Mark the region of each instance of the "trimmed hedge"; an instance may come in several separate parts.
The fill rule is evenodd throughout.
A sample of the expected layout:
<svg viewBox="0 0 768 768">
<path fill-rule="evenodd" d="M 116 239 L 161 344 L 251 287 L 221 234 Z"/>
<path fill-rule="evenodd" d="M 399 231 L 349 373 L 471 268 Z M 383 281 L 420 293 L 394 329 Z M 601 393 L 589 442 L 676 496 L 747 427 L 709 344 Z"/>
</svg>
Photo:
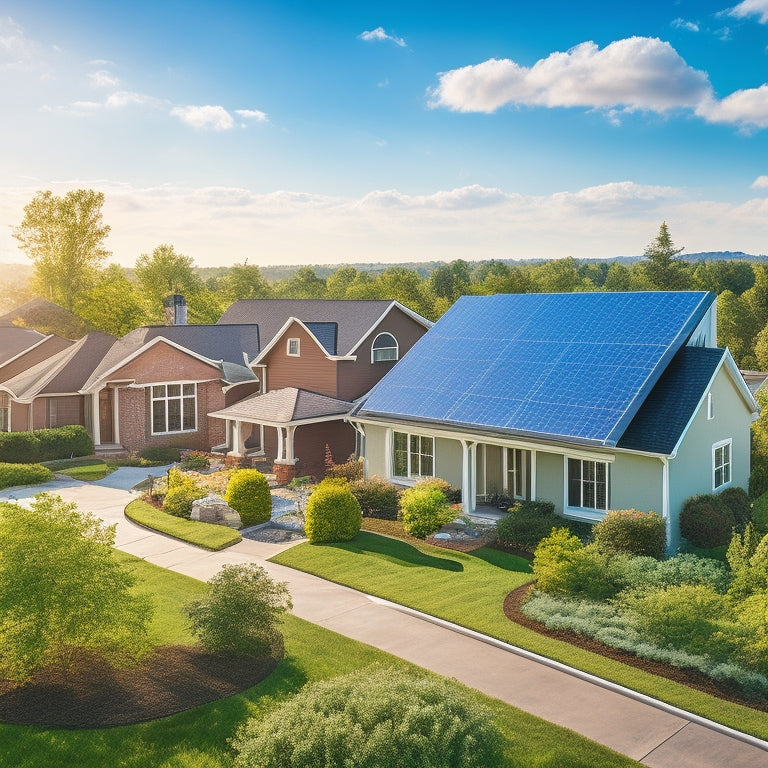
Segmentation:
<svg viewBox="0 0 768 768">
<path fill-rule="evenodd" d="M 743 489 L 739 487 L 730 487 L 722 491 L 719 495 L 721 499 L 730 510 L 734 517 L 737 529 L 743 531 L 747 523 L 751 520 L 752 514 L 752 507 L 747 492 Z"/>
<path fill-rule="evenodd" d="M 720 496 L 712 494 L 702 494 L 689 498 L 684 504 L 680 517 L 680 531 L 682 536 L 695 546 L 704 549 L 710 549 L 728 544 L 735 526 L 735 519 L 733 513 Z"/>
<path fill-rule="evenodd" d="M 362 519 L 360 504 L 351 492 L 348 481 L 342 478 L 327 478 L 317 485 L 307 502 L 305 517 L 305 533 L 311 543 L 345 541 L 353 539 L 360 530 Z"/>
<path fill-rule="evenodd" d="M 603 520 L 597 523 L 593 530 L 595 543 L 601 551 L 625 553 L 638 556 L 649 556 L 659 560 L 663 559 L 666 547 L 666 525 L 664 519 L 654 512 L 646 512 L 631 509 L 627 510 L 612 510 L 607 513 Z"/>
<path fill-rule="evenodd" d="M 378 477 L 374 476 L 366 480 L 359 480 L 350 484 L 350 489 L 360 505 L 363 517 L 390 520 L 397 520 L 398 512 L 399 492 L 396 486 Z"/>
<path fill-rule="evenodd" d="M 161 464 L 169 464 L 179 462 L 181 458 L 181 449 L 175 447 L 161 446 L 156 446 L 152 447 L 147 447 L 138 452 L 138 456 L 146 461 Z"/>
<path fill-rule="evenodd" d="M 84 427 L 77 425 L 70 425 L 52 429 L 43 429 L 32 432 L 0 432 L 0 462 L 11 463 L 30 463 L 82 456 L 92 455 L 94 451 L 93 441 Z"/>
<path fill-rule="evenodd" d="M 581 521 L 569 520 L 554 514 L 554 503 L 544 501 L 519 501 L 509 508 L 509 514 L 498 521 L 495 531 L 497 545 L 533 553 L 541 540 L 550 535 L 553 529 L 565 527 L 574 535 L 583 541 L 588 540 L 592 533 L 592 524 Z"/>
<path fill-rule="evenodd" d="M 226 503 L 240 514 L 243 527 L 247 527 L 267 522 L 271 519 L 272 509 L 271 493 L 267 479 L 261 472 L 255 469 L 240 469 L 233 472 L 230 478 L 225 495 Z"/>
<path fill-rule="evenodd" d="M 53 472 L 49 469 L 39 464 L 0 463 L 0 489 L 16 486 L 29 485 L 48 482 L 54 478 Z"/>
</svg>

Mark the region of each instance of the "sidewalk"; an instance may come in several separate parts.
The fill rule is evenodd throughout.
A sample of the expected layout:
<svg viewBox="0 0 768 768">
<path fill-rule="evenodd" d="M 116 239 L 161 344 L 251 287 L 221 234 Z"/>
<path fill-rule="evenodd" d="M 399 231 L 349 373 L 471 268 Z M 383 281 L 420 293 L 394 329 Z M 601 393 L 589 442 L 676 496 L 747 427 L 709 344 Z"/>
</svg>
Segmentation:
<svg viewBox="0 0 768 768">
<path fill-rule="evenodd" d="M 27 498 L 42 490 L 54 492 L 111 523 L 117 523 L 117 547 L 158 565 L 206 581 L 226 563 L 254 562 L 265 567 L 274 579 L 288 583 L 297 616 L 383 650 L 462 683 L 540 717 L 573 730 L 653 768 L 768 768 L 768 751 L 690 721 L 684 716 L 670 713 L 549 666 L 395 608 L 354 590 L 265 561 L 287 546 L 246 540 L 221 552 L 211 553 L 134 525 L 123 516 L 123 508 L 134 497 L 126 491 L 92 484 L 64 484 L 57 488 L 47 486 L 0 493 L 0 498 Z"/>
</svg>

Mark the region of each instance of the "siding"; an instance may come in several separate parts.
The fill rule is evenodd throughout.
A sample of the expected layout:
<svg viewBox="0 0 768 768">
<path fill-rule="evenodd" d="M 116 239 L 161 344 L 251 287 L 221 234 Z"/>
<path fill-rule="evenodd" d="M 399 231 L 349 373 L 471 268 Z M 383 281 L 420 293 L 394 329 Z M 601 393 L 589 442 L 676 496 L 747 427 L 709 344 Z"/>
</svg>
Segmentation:
<svg viewBox="0 0 768 768">
<path fill-rule="evenodd" d="M 564 458 L 562 454 L 556 454 L 543 451 L 536 451 L 536 500 L 548 501 L 554 503 L 556 514 L 562 514 L 564 509 Z"/>
<path fill-rule="evenodd" d="M 328 443 L 335 462 L 339 464 L 344 463 L 354 451 L 355 445 L 355 433 L 351 425 L 338 420 L 305 425 L 297 427 L 294 436 L 294 453 L 298 460 L 296 470 L 297 476 L 311 475 L 319 480 L 325 476 L 325 447 Z"/>
<path fill-rule="evenodd" d="M 382 426 L 368 424 L 364 425 L 366 438 L 365 443 L 365 456 L 366 472 L 367 476 L 378 476 L 384 478 L 387 476 L 387 451 L 386 428 Z"/>
<path fill-rule="evenodd" d="M 617 453 L 615 461 L 610 467 L 610 493 L 609 504 L 611 509 L 636 509 L 642 511 L 653 511 L 661 515 L 663 514 L 663 480 L 662 463 L 658 458 L 629 454 Z"/>
<path fill-rule="evenodd" d="M 133 379 L 138 384 L 163 382 L 219 380 L 221 375 L 218 368 L 189 355 L 163 342 L 158 342 L 148 350 L 114 372 L 107 379 L 111 381 Z"/>
</svg>

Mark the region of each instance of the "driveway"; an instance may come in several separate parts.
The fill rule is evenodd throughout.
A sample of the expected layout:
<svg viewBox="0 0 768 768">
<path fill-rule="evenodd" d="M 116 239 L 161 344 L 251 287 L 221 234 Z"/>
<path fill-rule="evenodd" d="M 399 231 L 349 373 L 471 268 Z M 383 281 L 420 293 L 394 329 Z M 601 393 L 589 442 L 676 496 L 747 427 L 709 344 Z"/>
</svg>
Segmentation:
<svg viewBox="0 0 768 768">
<path fill-rule="evenodd" d="M 675 709 L 491 639 L 386 603 L 351 589 L 266 561 L 269 557 L 290 545 L 274 545 L 246 540 L 221 552 L 211 553 L 133 524 L 124 517 L 123 509 L 135 496 L 128 491 L 103 484 L 59 481 L 42 486 L 0 492 L 0 498 L 28 499 L 40 491 L 55 492 L 117 527 L 116 547 L 153 563 L 202 580 L 210 579 L 226 563 L 252 562 L 263 566 L 275 580 L 287 582 L 297 616 L 415 663 L 545 719 L 568 728 L 654 768 L 757 768 L 768 765 L 768 744 L 699 719 Z"/>
</svg>

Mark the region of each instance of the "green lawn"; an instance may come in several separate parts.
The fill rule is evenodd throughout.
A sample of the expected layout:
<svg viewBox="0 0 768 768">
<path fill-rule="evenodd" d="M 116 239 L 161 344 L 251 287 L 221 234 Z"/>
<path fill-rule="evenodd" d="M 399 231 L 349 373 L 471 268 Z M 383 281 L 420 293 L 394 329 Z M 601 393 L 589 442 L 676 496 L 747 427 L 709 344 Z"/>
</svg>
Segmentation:
<svg viewBox="0 0 768 768">
<path fill-rule="evenodd" d="M 5 768 L 59 768 L 66 765 L 82 768 L 226 768 L 231 764 L 227 741 L 245 718 L 260 715 L 277 701 L 294 692 L 307 682 L 331 677 L 376 663 L 415 669 L 406 663 L 368 646 L 346 638 L 289 615 L 285 624 L 286 658 L 267 680 L 241 694 L 158 721 L 111 729 L 72 731 L 0 725 L 0 767 Z M 520 768 L 628 768 L 639 764 L 570 732 L 473 691 L 474 696 L 491 707 L 507 739 L 510 763 Z M 182 606 L 205 588 L 200 582 L 162 569 L 122 553 L 120 558 L 133 567 L 143 586 L 157 595 L 158 614 L 154 627 L 159 641 L 170 643 L 186 642 L 190 639 L 182 617 Z"/>
<path fill-rule="evenodd" d="M 118 465 L 113 462 L 107 462 L 101 459 L 91 458 L 79 458 L 75 459 L 67 459 L 44 462 L 44 466 L 46 466 L 56 473 L 65 474 L 76 479 L 84 481 L 94 481 L 103 479 L 104 477 L 117 469 Z"/>
<path fill-rule="evenodd" d="M 128 504 L 125 510 L 126 517 L 142 525 L 195 545 L 216 551 L 240 542 L 242 538 L 239 532 L 226 526 L 217 525 L 184 519 L 173 516 L 156 508 L 144 501 L 138 499 Z"/>
<path fill-rule="evenodd" d="M 508 592 L 532 578 L 528 561 L 493 549 L 482 548 L 466 554 L 438 548 L 422 543 L 414 544 L 361 531 L 352 542 L 323 545 L 304 543 L 291 548 L 275 556 L 271 560 L 410 607 L 486 634 L 620 684 L 742 731 L 768 739 L 768 719 L 764 713 L 728 702 L 534 632 L 508 620 L 502 611 L 503 601 Z"/>
</svg>

